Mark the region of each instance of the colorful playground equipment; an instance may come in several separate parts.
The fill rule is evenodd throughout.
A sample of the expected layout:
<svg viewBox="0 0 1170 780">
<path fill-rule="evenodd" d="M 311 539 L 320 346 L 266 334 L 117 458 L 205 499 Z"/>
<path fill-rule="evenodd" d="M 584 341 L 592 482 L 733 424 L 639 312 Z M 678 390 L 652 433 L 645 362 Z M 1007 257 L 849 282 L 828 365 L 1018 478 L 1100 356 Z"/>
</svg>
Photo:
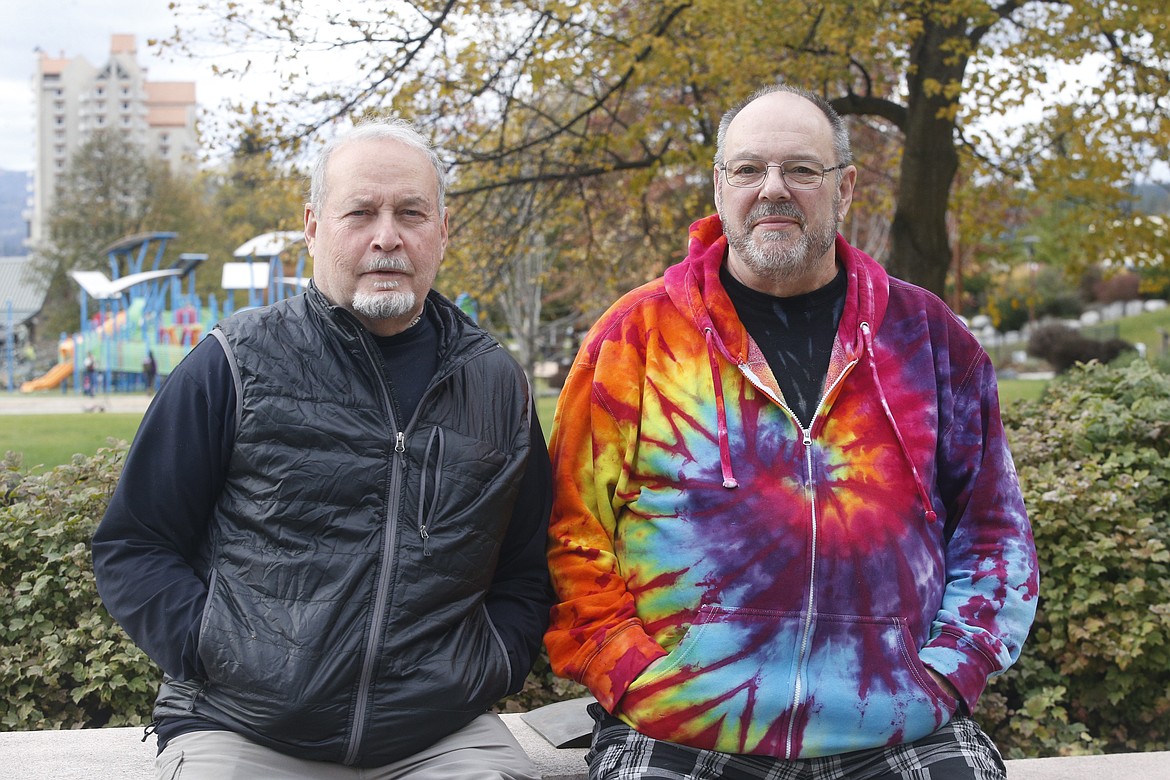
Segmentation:
<svg viewBox="0 0 1170 780">
<path fill-rule="evenodd" d="M 285 256 L 304 241 L 300 232 L 265 233 L 243 244 L 232 254 L 239 261 L 224 263 L 222 283 L 225 293 L 222 306 L 214 294 L 202 301 L 195 291 L 196 270 L 209 258 L 204 254 L 182 254 L 168 267 L 161 267 L 167 244 L 177 234 L 162 232 L 136 234 L 122 239 L 104 250 L 110 263 L 110 276 L 98 271 L 74 271 L 70 275 L 79 286 L 81 332 L 71 335 L 62 334 L 58 347 L 58 362 L 46 374 L 21 384 L 21 392 L 33 392 L 60 387 L 89 392 L 144 390 L 143 363 L 149 353 L 154 356 L 158 377 L 165 377 L 219 320 L 237 310 L 236 293 L 243 291 L 247 300 L 241 308 L 259 306 L 299 293 L 309 281 L 304 275 L 305 253 L 302 246 L 294 262 L 296 275 L 285 275 Z M 85 363 L 93 363 L 95 370 L 86 377 Z"/>
</svg>

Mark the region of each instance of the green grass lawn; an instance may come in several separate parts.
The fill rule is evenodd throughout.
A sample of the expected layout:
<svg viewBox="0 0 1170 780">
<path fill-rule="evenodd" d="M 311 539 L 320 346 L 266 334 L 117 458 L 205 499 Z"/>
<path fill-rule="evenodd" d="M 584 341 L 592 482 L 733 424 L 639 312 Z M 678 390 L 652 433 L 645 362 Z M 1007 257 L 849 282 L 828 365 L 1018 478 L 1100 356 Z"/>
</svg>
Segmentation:
<svg viewBox="0 0 1170 780">
<path fill-rule="evenodd" d="M 1035 400 L 1039 398 L 1047 384 L 1047 380 L 1023 379 L 1000 379 L 998 383 L 1001 407 L 1005 408 L 1018 401 Z"/>
<path fill-rule="evenodd" d="M 38 472 L 70 461 L 74 454 L 93 454 L 99 447 L 106 446 L 109 438 L 132 441 L 141 420 L 141 414 L 77 414 L 11 415 L 0 416 L 0 453 L 11 451 L 22 453 L 24 467 Z M 1001 403 L 1006 406 L 1018 400 L 1029 400 L 1038 398 L 1046 383 L 1041 380 L 1000 380 Z M 537 411 L 546 440 L 551 431 L 556 402 L 556 396 L 542 395 L 537 399 Z"/>
<path fill-rule="evenodd" d="M 1119 325 L 1119 337 L 1131 343 L 1145 343 L 1147 350 L 1147 355 L 1152 358 L 1162 356 L 1163 332 L 1170 332 L 1170 306 L 1159 311 L 1147 312 L 1117 321 Z"/>
<path fill-rule="evenodd" d="M 70 462 L 74 454 L 90 455 L 107 444 L 109 438 L 131 441 L 141 421 L 142 414 L 77 414 L 5 415 L 0 418 L 0 453 L 11 451 L 22 453 L 22 464 L 31 470 L 38 471 Z"/>
</svg>

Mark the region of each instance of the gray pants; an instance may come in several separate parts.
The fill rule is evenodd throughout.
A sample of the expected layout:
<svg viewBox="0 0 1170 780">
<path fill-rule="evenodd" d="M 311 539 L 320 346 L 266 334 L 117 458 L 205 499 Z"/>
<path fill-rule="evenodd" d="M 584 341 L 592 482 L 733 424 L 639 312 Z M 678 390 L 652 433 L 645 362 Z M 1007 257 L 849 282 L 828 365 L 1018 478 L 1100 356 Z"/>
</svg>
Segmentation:
<svg viewBox="0 0 1170 780">
<path fill-rule="evenodd" d="M 484 714 L 461 730 L 405 759 L 381 767 L 364 769 L 294 758 L 259 745 L 229 731 L 198 731 L 181 735 L 171 740 L 155 761 L 156 777 L 160 780 L 397 780 L 404 778 L 423 780 L 540 780 L 540 775 L 502 720 L 495 714 Z"/>
</svg>

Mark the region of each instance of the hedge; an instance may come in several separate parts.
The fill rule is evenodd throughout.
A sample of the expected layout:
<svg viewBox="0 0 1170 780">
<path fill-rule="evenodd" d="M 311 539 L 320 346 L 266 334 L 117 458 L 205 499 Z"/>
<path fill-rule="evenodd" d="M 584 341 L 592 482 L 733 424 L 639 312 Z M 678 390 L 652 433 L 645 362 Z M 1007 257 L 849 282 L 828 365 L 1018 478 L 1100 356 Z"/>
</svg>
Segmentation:
<svg viewBox="0 0 1170 780">
<path fill-rule="evenodd" d="M 1004 415 L 1035 533 L 1042 570 L 1037 622 L 1017 665 L 991 683 L 975 714 L 1008 758 L 1170 749 L 1170 377 L 1139 360 L 1126 365 L 1080 365 L 1052 381 L 1040 401 L 1017 403 Z M 2 465 L 0 515 L 0 730 L 138 725 L 147 722 L 160 673 L 108 617 L 96 595 L 87 544 L 120 473 L 126 445 L 117 444 L 42 475 L 29 475 L 11 455 Z M 553 677 L 542 655 L 521 693 L 499 704 L 499 710 L 517 711 L 584 694 L 579 686 Z"/>
<path fill-rule="evenodd" d="M 1170 749 L 1170 376 L 1137 359 L 1126 365 L 1081 365 L 1051 382 L 1040 400 L 1017 404 L 1004 416 L 1036 540 L 1041 573 L 1037 620 L 1019 662 L 991 686 L 976 715 L 1009 757 Z"/>
<path fill-rule="evenodd" d="M 22 470 L 19 458 L 9 453 L 0 467 L 0 677 L 0 730 L 26 730 L 129 725 L 149 722 L 150 705 L 160 676 L 148 658 L 133 644 L 100 605 L 92 572 L 89 540 L 119 477 L 127 445 L 120 443 L 100 450 L 93 457 L 75 456 L 71 463 L 36 476 Z"/>
<path fill-rule="evenodd" d="M 9 453 L 0 466 L 0 643 L 0 731 L 33 730 L 148 724 L 161 673 L 102 608 L 96 589 L 89 550 L 90 539 L 116 485 L 127 449 L 125 442 L 112 442 L 92 457 L 75 456 L 71 463 L 40 475 L 27 473 L 16 455 Z M 552 674 L 546 655 L 541 653 L 521 692 L 498 703 L 498 711 L 526 711 L 547 703 L 585 695 L 585 688 Z"/>
</svg>

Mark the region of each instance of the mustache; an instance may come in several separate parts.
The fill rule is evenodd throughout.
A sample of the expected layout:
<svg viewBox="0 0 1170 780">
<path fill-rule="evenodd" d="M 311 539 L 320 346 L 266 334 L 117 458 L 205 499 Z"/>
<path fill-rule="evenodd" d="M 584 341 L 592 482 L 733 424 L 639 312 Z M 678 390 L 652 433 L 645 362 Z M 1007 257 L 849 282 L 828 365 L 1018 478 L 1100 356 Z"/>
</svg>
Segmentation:
<svg viewBox="0 0 1170 780">
<path fill-rule="evenodd" d="M 365 272 L 378 271 L 391 271 L 408 272 L 413 271 L 413 267 L 407 259 L 399 256 L 383 256 L 374 258 L 367 263 L 364 269 Z"/>
<path fill-rule="evenodd" d="M 778 216 L 797 220 L 803 230 L 806 225 L 806 218 L 802 211 L 790 202 L 767 202 L 759 204 L 750 210 L 745 221 L 750 224 L 766 217 Z"/>
</svg>

